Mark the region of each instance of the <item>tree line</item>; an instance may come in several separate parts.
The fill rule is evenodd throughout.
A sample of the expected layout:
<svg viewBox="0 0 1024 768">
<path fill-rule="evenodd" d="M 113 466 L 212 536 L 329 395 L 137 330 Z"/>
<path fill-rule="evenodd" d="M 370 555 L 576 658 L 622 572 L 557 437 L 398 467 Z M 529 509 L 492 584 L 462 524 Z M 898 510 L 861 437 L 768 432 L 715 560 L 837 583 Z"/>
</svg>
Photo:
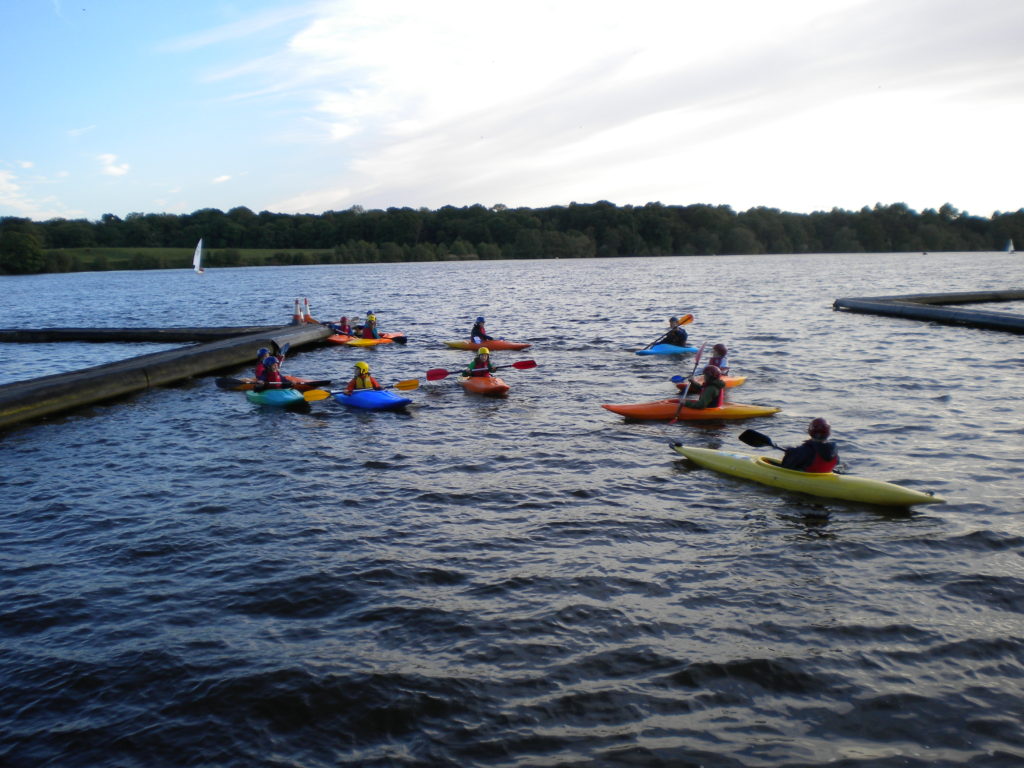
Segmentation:
<svg viewBox="0 0 1024 768">
<path fill-rule="evenodd" d="M 246 207 L 198 210 L 188 215 L 129 213 L 124 219 L 106 213 L 97 221 L 57 218 L 39 222 L 17 217 L 0 217 L 0 273 L 17 274 L 107 268 L 105 257 L 83 261 L 82 249 L 139 249 L 126 268 L 185 267 L 181 257 L 170 263 L 141 249 L 191 249 L 203 237 L 208 266 L 236 266 L 257 263 L 348 263 L 482 259 L 513 259 L 732 254 L 959 251 L 1001 250 L 1011 238 L 1024 244 L 1024 209 L 983 218 L 964 213 L 949 204 L 917 213 L 902 203 L 865 207 L 855 212 L 839 209 L 802 215 L 760 206 L 740 213 L 723 204 L 619 206 L 604 201 L 533 209 L 478 205 L 429 209 L 395 208 L 366 210 L 359 206 L 320 214 L 255 213 Z M 256 250 L 272 254 L 254 261 L 246 253 Z"/>
</svg>

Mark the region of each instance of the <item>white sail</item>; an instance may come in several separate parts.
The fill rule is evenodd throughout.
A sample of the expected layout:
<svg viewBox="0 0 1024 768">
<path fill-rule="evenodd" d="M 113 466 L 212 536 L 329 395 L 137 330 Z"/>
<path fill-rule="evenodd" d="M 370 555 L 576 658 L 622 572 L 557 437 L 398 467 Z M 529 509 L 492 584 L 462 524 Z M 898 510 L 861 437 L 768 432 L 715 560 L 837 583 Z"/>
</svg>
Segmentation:
<svg viewBox="0 0 1024 768">
<path fill-rule="evenodd" d="M 1014 244 L 1012 238 L 1008 240 L 1006 247 L 1006 251 L 1010 253 L 1015 253 L 1015 249 Z"/>
<path fill-rule="evenodd" d="M 196 273 L 201 274 L 205 271 L 201 264 L 202 258 L 202 238 L 200 238 L 196 247 L 193 258 L 193 268 Z"/>
</svg>

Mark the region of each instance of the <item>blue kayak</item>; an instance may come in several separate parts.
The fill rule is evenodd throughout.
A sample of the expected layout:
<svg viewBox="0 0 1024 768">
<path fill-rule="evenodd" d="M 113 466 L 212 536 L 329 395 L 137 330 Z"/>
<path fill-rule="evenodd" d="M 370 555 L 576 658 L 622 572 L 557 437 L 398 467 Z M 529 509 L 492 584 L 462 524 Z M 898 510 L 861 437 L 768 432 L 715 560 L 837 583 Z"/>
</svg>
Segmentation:
<svg viewBox="0 0 1024 768">
<path fill-rule="evenodd" d="M 696 353 L 699 348 L 688 346 L 684 347 L 668 344 L 657 344 L 647 349 L 637 350 L 635 354 L 642 355 L 656 355 L 685 354 Z"/>
<path fill-rule="evenodd" d="M 394 410 L 401 409 L 412 402 L 409 398 L 402 397 L 386 390 L 364 389 L 366 390 L 355 390 L 350 396 L 341 392 L 333 393 L 336 400 L 341 404 L 346 406 L 368 410 Z"/>
<path fill-rule="evenodd" d="M 246 398 L 252 403 L 263 405 L 282 407 L 293 405 L 306 402 L 301 392 L 294 389 L 289 388 L 287 389 L 269 389 L 257 392 L 255 391 L 246 391 Z"/>
</svg>

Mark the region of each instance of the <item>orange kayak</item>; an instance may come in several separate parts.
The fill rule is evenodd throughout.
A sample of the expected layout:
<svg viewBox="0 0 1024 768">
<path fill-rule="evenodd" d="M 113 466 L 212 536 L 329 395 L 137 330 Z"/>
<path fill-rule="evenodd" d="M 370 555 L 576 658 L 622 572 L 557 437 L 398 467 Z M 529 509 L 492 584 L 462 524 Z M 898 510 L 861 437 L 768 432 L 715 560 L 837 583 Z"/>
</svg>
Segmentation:
<svg viewBox="0 0 1024 768">
<path fill-rule="evenodd" d="M 450 348 L 455 349 L 476 351 L 482 346 L 486 347 L 491 351 L 509 350 L 516 351 L 525 350 L 532 345 L 528 343 L 520 343 L 507 341 L 499 339 L 496 339 L 484 342 L 462 341 L 448 341 L 443 343 Z"/>
<path fill-rule="evenodd" d="M 721 407 L 701 409 L 685 407 L 679 410 L 678 419 L 688 421 L 730 419 L 740 419 L 770 415 L 779 412 L 782 408 L 732 403 L 725 403 Z M 603 404 L 603 408 L 630 419 L 655 420 L 669 420 L 675 417 L 679 402 L 678 397 L 653 402 L 636 404 Z"/>
<path fill-rule="evenodd" d="M 511 387 L 501 379 L 492 375 L 487 376 L 460 377 L 459 382 L 467 392 L 489 396 L 505 396 Z"/>
<path fill-rule="evenodd" d="M 747 380 L 747 376 L 722 376 L 722 380 L 727 388 L 731 388 L 741 386 Z M 676 383 L 677 388 L 681 391 L 686 387 L 686 380 Z M 703 385 L 703 375 L 699 375 L 692 378 L 699 384 Z"/>
<path fill-rule="evenodd" d="M 350 335 L 342 334 L 335 334 L 328 337 L 324 340 L 330 343 L 354 346 L 372 346 L 383 344 L 393 343 L 401 339 L 406 339 L 405 334 L 401 333 L 383 333 L 379 339 L 366 339 Z"/>
</svg>

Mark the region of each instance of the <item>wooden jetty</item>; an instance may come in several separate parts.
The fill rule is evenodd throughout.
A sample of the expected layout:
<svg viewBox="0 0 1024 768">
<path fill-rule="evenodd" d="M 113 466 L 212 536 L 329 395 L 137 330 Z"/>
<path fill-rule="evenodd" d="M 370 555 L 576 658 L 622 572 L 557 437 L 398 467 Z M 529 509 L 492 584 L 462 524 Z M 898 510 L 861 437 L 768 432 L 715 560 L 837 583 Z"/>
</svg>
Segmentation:
<svg viewBox="0 0 1024 768">
<path fill-rule="evenodd" d="M 288 343 L 294 348 L 321 342 L 334 332 L 322 325 L 297 325 L 227 329 L 47 329 L 32 331 L 0 330 L 0 341 L 13 341 L 12 335 L 23 337 L 16 341 L 119 341 L 146 342 L 201 341 L 196 344 L 172 350 L 167 350 L 64 374 L 58 374 L 0 386 L 0 429 L 155 387 L 171 385 L 189 378 L 252 363 L 259 348 Z"/>
<path fill-rule="evenodd" d="M 1024 333 L 1024 315 L 963 307 L 966 304 L 991 303 L 1024 300 L 1024 290 L 1002 290 L 983 292 L 970 292 L 853 298 L 841 298 L 834 301 L 833 309 L 928 321 L 946 324 L 1017 333 Z"/>
</svg>

